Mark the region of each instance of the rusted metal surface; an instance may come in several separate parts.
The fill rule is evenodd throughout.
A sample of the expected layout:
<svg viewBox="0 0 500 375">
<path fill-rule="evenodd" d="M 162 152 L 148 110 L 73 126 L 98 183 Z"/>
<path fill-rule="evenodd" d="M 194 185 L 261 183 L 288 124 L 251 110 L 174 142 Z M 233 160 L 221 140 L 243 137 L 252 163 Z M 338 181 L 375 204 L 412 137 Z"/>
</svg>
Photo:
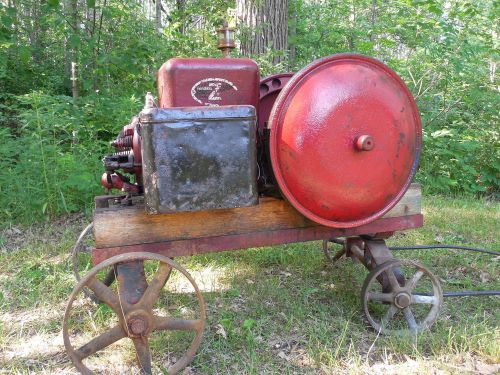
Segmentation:
<svg viewBox="0 0 500 375">
<path fill-rule="evenodd" d="M 223 106 L 219 107 L 173 108 L 157 109 L 141 115 L 142 150 L 143 156 L 143 178 L 146 209 L 149 213 L 163 213 L 241 207 L 258 204 L 257 185 L 257 173 L 255 139 L 255 109 L 250 106 Z"/>
<path fill-rule="evenodd" d="M 116 270 L 116 277 L 118 282 L 120 297 L 129 304 L 136 304 L 140 299 L 148 286 L 145 275 L 144 269 L 144 265 L 142 261 L 137 261 L 131 262 L 117 264 L 115 268 Z"/>
<path fill-rule="evenodd" d="M 401 79 L 388 67 L 379 61 L 362 55 L 340 54 L 317 60 L 294 75 L 281 92 L 273 107 L 268 126 L 271 130 L 270 153 L 274 174 L 283 194 L 297 210 L 310 219 L 325 226 L 346 228 L 360 226 L 381 217 L 394 206 L 406 191 L 417 168 L 421 144 L 421 126 L 416 105 L 410 92 Z"/>
<path fill-rule="evenodd" d="M 230 28 L 227 21 L 225 19 L 222 27 L 217 30 L 217 34 L 218 42 L 217 48 L 221 51 L 224 57 L 230 57 L 231 50 L 235 48 L 234 33 L 235 32 L 234 28 Z"/>
<path fill-rule="evenodd" d="M 122 254 L 107 260 L 90 270 L 81 280 L 74 289 L 69 298 L 64 317 L 63 326 L 63 337 L 66 350 L 76 368 L 83 374 L 92 374 L 91 370 L 83 363 L 85 359 L 123 338 L 129 337 L 133 342 L 137 354 L 139 366 L 143 373 L 151 374 L 151 358 L 149 349 L 148 338 L 154 332 L 164 330 L 179 330 L 195 332 L 195 336 L 188 349 L 182 357 L 166 371 L 170 374 L 176 374 L 187 366 L 193 358 L 197 349 L 200 344 L 205 323 L 206 313 L 203 297 L 194 280 L 184 268 L 169 258 L 157 254 L 143 253 Z M 77 349 L 72 346 L 69 325 L 73 305 L 78 295 L 85 288 L 90 288 L 99 300 L 107 304 L 118 317 L 118 324 Z M 153 311 L 153 306 L 158 297 L 172 269 L 177 269 L 189 282 L 193 286 L 199 305 L 199 318 L 189 320 L 170 317 L 157 316 Z M 152 280 L 143 290 L 139 299 L 130 291 L 136 286 L 135 281 L 143 278 L 142 263 L 147 260 L 159 261 L 160 265 Z M 97 274 L 104 269 L 116 267 L 119 271 L 118 279 L 120 295 L 115 294 L 110 288 L 96 278 Z M 143 285 L 143 281 L 138 282 Z"/>
<path fill-rule="evenodd" d="M 325 259 L 333 264 L 335 263 L 346 254 L 346 251 L 345 244 L 340 245 L 343 246 L 334 253 L 336 254 L 332 254 L 331 249 L 330 251 L 329 244 L 330 240 L 323 240 L 322 244 L 322 248 Z"/>
<path fill-rule="evenodd" d="M 103 158 L 103 162 L 105 171 L 101 179 L 101 185 L 105 187 L 107 191 L 114 189 L 120 190 L 132 194 L 137 194 L 142 192 L 141 138 L 139 132 L 139 118 L 135 115 L 129 124 L 125 125 L 115 140 L 110 143 L 116 149 L 115 153 L 107 155 Z M 117 172 L 119 170 L 134 175 L 134 180 L 132 183 L 129 177 Z"/>
<path fill-rule="evenodd" d="M 168 61 L 158 70 L 158 84 L 159 108 L 202 106 L 245 105 L 251 105 L 258 109 L 259 75 L 259 68 L 253 60 L 244 58 L 231 58 L 175 58 Z"/>
<path fill-rule="evenodd" d="M 390 251 L 384 240 L 380 239 L 376 239 L 372 240 L 368 240 L 364 241 L 364 261 L 367 266 L 371 270 L 383 263 L 393 259 L 392 253 Z"/>
<path fill-rule="evenodd" d="M 443 302 L 443 293 L 439 279 L 426 268 L 415 262 L 407 260 L 396 260 L 392 259 L 379 265 L 372 270 L 365 280 L 361 293 L 364 313 L 368 321 L 375 330 L 383 334 L 398 334 L 405 333 L 408 329 L 414 333 L 428 328 L 436 321 Z M 425 285 L 430 289 L 424 294 L 414 291 L 423 277 L 430 281 L 430 285 Z M 401 281 L 397 273 L 404 266 L 414 268 L 414 273 L 408 275 Z M 407 327 L 399 326 L 392 326 L 391 322 L 396 319 L 398 315 L 403 315 Z M 414 315 L 413 309 L 418 305 L 429 306 L 422 312 L 419 307 L 419 316 Z M 377 286 L 381 278 L 388 280 L 389 288 L 382 286 L 382 290 Z M 379 304 L 378 308 L 370 308 L 370 304 Z M 386 307 L 385 311 L 381 312 L 381 307 Z"/>
<path fill-rule="evenodd" d="M 394 260 L 394 258 L 385 241 L 381 238 L 363 239 L 355 236 L 354 238 L 347 238 L 345 243 L 346 253 L 348 256 L 359 261 L 370 271 L 384 263 Z M 390 284 L 384 272 L 378 276 L 378 281 L 382 286 L 384 291 L 390 290 Z M 399 269 L 394 269 L 394 272 L 401 285 L 404 285 L 404 276 Z"/>
<path fill-rule="evenodd" d="M 135 195 L 131 197 L 125 194 L 111 194 L 107 195 L 96 196 L 94 199 L 95 205 L 95 209 L 98 210 L 112 208 L 128 206 L 142 204 L 144 203 L 144 197 L 141 195 Z"/>
<path fill-rule="evenodd" d="M 362 238 L 358 237 L 347 237 L 345 241 L 345 245 L 344 245 L 346 252 L 346 256 L 353 258 L 351 259 L 356 259 L 366 266 L 367 266 L 364 257 L 365 247 L 365 243 Z"/>
<path fill-rule="evenodd" d="M 101 178 L 101 185 L 105 187 L 108 191 L 112 189 L 115 189 L 136 194 L 139 192 L 139 186 L 136 184 L 130 183 L 130 179 L 123 175 L 118 172 L 111 173 L 106 171 Z"/>
<path fill-rule="evenodd" d="M 93 227 L 93 223 L 90 223 L 81 233 L 72 249 L 71 253 L 71 257 L 73 269 L 73 273 L 77 282 L 80 282 L 81 278 L 79 267 L 79 254 L 89 252 L 85 247 L 85 240 L 91 236 L 92 231 Z M 107 286 L 111 285 L 115 279 L 115 273 L 113 268 L 108 273 L 103 281 L 103 283 Z M 84 288 L 83 293 L 89 298 L 95 302 L 99 302 L 99 300 L 88 288 Z"/>
<path fill-rule="evenodd" d="M 161 254 L 169 257 L 186 256 L 197 254 L 275 245 L 297 242 L 302 242 L 340 237 L 355 236 L 370 233 L 382 232 L 388 230 L 398 231 L 421 227 L 423 223 L 423 215 L 411 215 L 411 216 L 382 219 L 359 227 L 346 229 L 317 226 L 302 228 L 247 233 L 212 237 L 198 238 L 125 246 L 94 249 L 92 253 L 93 264 L 98 264 L 115 255 L 137 251 L 144 251 Z"/>
</svg>

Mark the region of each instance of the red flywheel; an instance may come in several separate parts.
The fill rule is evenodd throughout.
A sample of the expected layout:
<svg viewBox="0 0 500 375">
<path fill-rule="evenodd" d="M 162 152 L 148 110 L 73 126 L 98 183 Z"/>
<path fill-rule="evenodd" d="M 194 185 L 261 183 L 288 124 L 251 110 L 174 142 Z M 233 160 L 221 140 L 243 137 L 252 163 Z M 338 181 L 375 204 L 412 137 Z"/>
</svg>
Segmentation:
<svg viewBox="0 0 500 375">
<path fill-rule="evenodd" d="M 271 131 L 270 152 L 273 169 L 281 191 L 293 206 L 306 217 L 320 224 L 331 227 L 344 228 L 360 226 L 381 217 L 396 204 L 406 191 L 417 169 L 421 147 L 421 125 L 416 104 L 408 88 L 395 72 L 378 60 L 357 54 L 340 54 L 317 60 L 294 75 L 278 96 L 271 113 L 269 124 Z"/>
</svg>

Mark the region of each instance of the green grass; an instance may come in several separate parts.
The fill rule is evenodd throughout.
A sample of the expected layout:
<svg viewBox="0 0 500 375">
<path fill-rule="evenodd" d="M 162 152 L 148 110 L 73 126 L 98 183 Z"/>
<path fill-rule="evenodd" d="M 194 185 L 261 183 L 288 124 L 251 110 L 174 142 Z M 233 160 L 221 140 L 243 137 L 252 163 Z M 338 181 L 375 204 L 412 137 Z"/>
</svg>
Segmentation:
<svg viewBox="0 0 500 375">
<path fill-rule="evenodd" d="M 204 292 L 208 317 L 203 340 L 188 374 L 262 374 L 433 373 L 438 369 L 444 373 L 497 373 L 500 368 L 500 297 L 447 298 L 439 319 L 431 331 L 419 335 L 415 340 L 410 337 L 381 337 L 369 328 L 361 312 L 360 290 L 367 273 L 361 265 L 342 258 L 335 266 L 325 262 L 318 241 L 265 248 L 245 250 L 177 259 L 193 275 Z M 67 298 L 75 283 L 67 257 L 79 231 L 83 228 L 84 218 L 64 226 L 64 221 L 35 229 L 23 229 L 15 241 L 17 249 L 6 250 L 13 237 L 4 233 L 0 243 L 4 248 L 0 256 L 0 373 L 75 373 L 65 354 L 61 331 L 61 323 Z M 389 240 L 389 245 L 435 244 L 442 243 L 482 247 L 500 251 L 500 204 L 476 200 L 427 197 L 424 202 L 425 226 L 421 229 L 399 233 Z M 415 259 L 431 269 L 441 279 L 444 291 L 500 289 L 499 258 L 475 253 L 437 250 L 396 252 L 395 257 Z M 89 338 L 113 318 L 110 310 L 82 298 L 78 300 L 81 320 L 75 320 L 80 333 L 86 333 Z M 112 347 L 102 355 L 96 356 L 90 362 L 105 373 L 123 372 L 134 359 L 129 345 Z M 168 363 L 174 351 L 180 352 L 190 337 L 159 335 L 151 344 L 161 364 Z M 192 295 L 172 293 L 164 302 L 183 312 L 195 306 Z M 172 277 L 171 284 L 180 286 L 178 277 Z"/>
</svg>

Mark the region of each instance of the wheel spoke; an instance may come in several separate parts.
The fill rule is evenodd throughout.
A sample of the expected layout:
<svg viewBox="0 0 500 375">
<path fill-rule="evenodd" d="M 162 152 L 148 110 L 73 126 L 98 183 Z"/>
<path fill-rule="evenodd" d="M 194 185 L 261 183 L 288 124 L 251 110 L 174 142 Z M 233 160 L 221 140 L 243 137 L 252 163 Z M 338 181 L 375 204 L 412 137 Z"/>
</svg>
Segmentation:
<svg viewBox="0 0 500 375">
<path fill-rule="evenodd" d="M 97 279 L 98 278 L 93 277 L 87 285 L 95 294 L 97 298 L 101 301 L 105 303 L 113 309 L 119 316 L 123 315 L 122 307 L 120 304 L 124 305 L 127 303 L 124 301 L 120 301 L 117 295 L 107 286 L 102 282 Z"/>
<path fill-rule="evenodd" d="M 416 331 L 417 327 L 417 324 L 414 316 L 410 308 L 408 307 L 407 307 L 403 309 L 403 311 L 404 315 L 410 328 L 410 330 L 415 331 Z"/>
<path fill-rule="evenodd" d="M 421 270 L 418 270 L 407 283 L 406 286 L 408 289 L 410 291 L 415 288 L 415 287 L 417 283 L 423 275 L 425 273 Z"/>
<path fill-rule="evenodd" d="M 393 295 L 390 293 L 369 292 L 368 292 L 368 300 L 384 302 L 392 302 L 393 298 Z"/>
<path fill-rule="evenodd" d="M 156 301 L 170 274 L 172 268 L 169 264 L 165 263 L 160 263 L 160 266 L 143 295 L 140 302 L 146 309 L 151 309 Z"/>
<path fill-rule="evenodd" d="M 120 324 L 96 337 L 78 349 L 76 351 L 77 356 L 82 360 L 95 353 L 98 351 L 103 349 L 126 336 L 126 334 Z"/>
<path fill-rule="evenodd" d="M 141 373 L 146 374 L 152 374 L 151 361 L 151 357 L 149 345 L 147 337 L 141 337 L 139 338 L 133 338 L 132 340 L 136 351 L 138 363 L 141 369 Z"/>
<path fill-rule="evenodd" d="M 399 289 L 400 287 L 400 285 L 392 268 L 393 267 L 389 268 L 388 268 L 386 272 L 392 291 L 395 291 Z"/>
<path fill-rule="evenodd" d="M 398 309 L 395 305 L 391 305 L 391 306 L 384 316 L 381 320 L 381 324 L 380 322 L 382 328 L 387 327 L 388 322 L 393 318 Z"/>
<path fill-rule="evenodd" d="M 411 298 L 411 302 L 413 303 L 420 304 L 433 304 L 433 305 L 438 303 L 438 298 L 435 296 L 419 295 L 413 294 Z"/>
<path fill-rule="evenodd" d="M 170 330 L 193 331 L 198 331 L 203 324 L 203 321 L 200 319 L 191 320 L 175 318 L 154 316 L 153 321 L 154 330 Z"/>
</svg>

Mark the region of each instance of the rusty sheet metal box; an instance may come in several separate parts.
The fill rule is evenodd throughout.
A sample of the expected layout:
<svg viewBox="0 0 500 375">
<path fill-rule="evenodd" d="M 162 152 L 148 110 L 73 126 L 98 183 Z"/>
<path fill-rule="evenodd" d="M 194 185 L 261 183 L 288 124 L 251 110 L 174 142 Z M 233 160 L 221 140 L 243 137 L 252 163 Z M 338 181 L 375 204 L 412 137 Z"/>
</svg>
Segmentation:
<svg viewBox="0 0 500 375">
<path fill-rule="evenodd" d="M 146 211 L 153 214 L 228 208 L 256 205 L 258 201 L 256 181 L 257 177 L 255 132 L 256 120 L 255 108 L 251 106 L 222 106 L 218 107 L 198 107 L 155 109 L 141 114 L 143 178 Z"/>
<path fill-rule="evenodd" d="M 258 109 L 259 99 L 259 68 L 253 60 L 246 58 L 174 58 L 169 60 L 159 69 L 157 83 L 160 108 L 197 106 L 246 105 L 251 105 Z"/>
</svg>

